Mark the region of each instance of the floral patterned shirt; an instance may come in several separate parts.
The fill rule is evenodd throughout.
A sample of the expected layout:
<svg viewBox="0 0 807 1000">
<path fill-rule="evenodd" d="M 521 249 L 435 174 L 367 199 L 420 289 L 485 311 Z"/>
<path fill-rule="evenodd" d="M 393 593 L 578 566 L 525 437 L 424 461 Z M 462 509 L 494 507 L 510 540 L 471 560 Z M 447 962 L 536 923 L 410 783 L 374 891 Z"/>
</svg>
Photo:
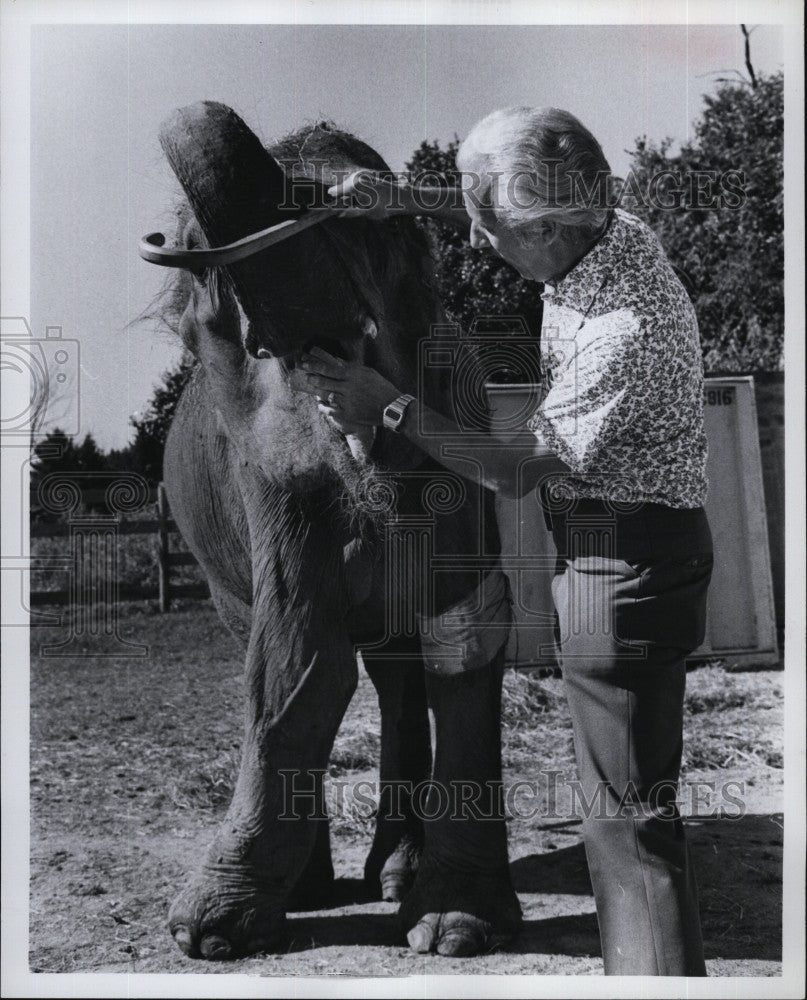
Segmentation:
<svg viewBox="0 0 807 1000">
<path fill-rule="evenodd" d="M 689 298 L 652 231 L 637 218 L 617 208 L 603 237 L 555 287 L 545 285 L 541 348 L 546 394 L 527 426 L 572 469 L 565 483 L 570 495 L 633 503 L 647 501 L 678 508 L 694 508 L 703 505 L 706 495 L 706 441 L 703 417 L 703 368 L 697 320 Z"/>
</svg>

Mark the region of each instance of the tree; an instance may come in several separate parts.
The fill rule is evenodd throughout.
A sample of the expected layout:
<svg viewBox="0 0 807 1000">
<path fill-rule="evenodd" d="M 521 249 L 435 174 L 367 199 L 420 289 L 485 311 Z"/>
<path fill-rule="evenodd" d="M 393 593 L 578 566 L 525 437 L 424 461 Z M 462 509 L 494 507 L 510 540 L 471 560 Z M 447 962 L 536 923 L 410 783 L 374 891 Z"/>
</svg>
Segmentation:
<svg viewBox="0 0 807 1000">
<path fill-rule="evenodd" d="M 106 456 L 98 447 L 92 435 L 88 433 L 80 444 L 76 445 L 73 438 L 59 428 L 55 428 L 34 445 L 30 478 L 31 518 L 37 520 L 47 517 L 42 506 L 40 489 L 43 482 L 49 475 L 59 473 L 59 483 L 72 480 L 80 488 L 93 485 L 85 474 L 93 472 L 99 481 L 109 471 Z M 73 477 L 73 472 L 82 474 Z M 99 505 L 92 504 L 92 509 Z"/>
<path fill-rule="evenodd" d="M 688 276 L 700 325 L 706 365 L 709 370 L 780 370 L 782 362 L 784 318 L 783 289 L 783 74 L 764 77 L 756 73 L 751 81 L 723 81 L 715 94 L 704 97 L 705 107 L 692 141 L 672 155 L 670 138 L 656 144 L 646 138 L 637 138 L 628 180 L 616 183 L 620 205 L 643 218 L 656 232 L 673 264 Z M 429 218 L 417 218 L 435 259 L 438 290 L 450 317 L 466 330 L 481 321 L 483 331 L 496 331 L 491 357 L 501 358 L 501 338 L 516 329 L 516 317 L 538 341 L 542 315 L 541 285 L 527 281 L 497 257 L 472 250 L 466 237 L 449 224 Z M 178 367 L 164 374 L 144 414 L 131 420 L 137 434 L 130 448 L 108 456 L 111 468 L 130 467 L 155 482 L 162 478 L 163 449 L 177 403 L 194 367 L 193 358 L 186 353 Z M 460 141 L 456 136 L 443 150 L 437 142 L 422 142 L 406 166 L 411 175 L 439 173 L 455 184 L 460 183 L 455 160 Z M 724 194 L 722 207 L 704 208 L 693 202 L 691 182 L 697 177 L 706 178 Z M 494 372 L 487 366 L 493 380 L 509 381 L 534 380 L 534 370 L 520 371 L 517 352 Z M 684 206 L 674 191 L 684 189 Z"/>
<path fill-rule="evenodd" d="M 59 428 L 55 428 L 36 443 L 33 450 L 32 473 L 40 478 L 52 472 L 102 472 L 107 470 L 106 457 L 98 447 L 93 435 L 87 432 L 81 444 L 76 445 L 73 438 Z"/>
<path fill-rule="evenodd" d="M 163 373 L 161 383 L 157 386 L 145 412 L 141 417 L 131 417 L 131 422 L 136 431 L 135 438 L 130 448 L 130 468 L 141 473 L 152 483 L 158 483 L 163 477 L 163 455 L 165 443 L 178 401 L 192 373 L 195 363 L 191 355 L 186 351 L 178 366 Z"/>
<path fill-rule="evenodd" d="M 669 138 L 657 145 L 644 138 L 637 139 L 628 183 L 623 182 L 621 206 L 643 218 L 656 232 L 672 263 L 687 272 L 692 282 L 692 295 L 699 321 L 707 370 L 780 370 L 783 362 L 784 306 L 783 187 L 783 75 L 779 73 L 766 77 L 756 73 L 753 81 L 724 81 L 715 94 L 705 96 L 703 113 L 694 127 L 694 138 L 673 155 Z M 708 208 L 708 186 L 718 199 Z"/>
</svg>

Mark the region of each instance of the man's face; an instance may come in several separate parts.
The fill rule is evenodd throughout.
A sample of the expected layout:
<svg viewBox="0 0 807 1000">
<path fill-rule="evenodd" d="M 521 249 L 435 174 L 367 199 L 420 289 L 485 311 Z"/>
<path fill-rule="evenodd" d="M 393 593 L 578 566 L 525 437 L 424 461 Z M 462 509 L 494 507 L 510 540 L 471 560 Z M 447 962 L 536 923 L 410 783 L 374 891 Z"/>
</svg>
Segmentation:
<svg viewBox="0 0 807 1000">
<path fill-rule="evenodd" d="M 471 222 L 470 242 L 472 247 L 495 253 L 518 271 L 526 279 L 542 282 L 548 280 L 560 270 L 560 263 L 555 248 L 555 227 L 537 221 L 530 234 L 530 239 L 526 245 L 511 231 L 502 226 L 491 208 L 479 206 L 465 190 L 463 194 L 464 205 Z"/>
</svg>

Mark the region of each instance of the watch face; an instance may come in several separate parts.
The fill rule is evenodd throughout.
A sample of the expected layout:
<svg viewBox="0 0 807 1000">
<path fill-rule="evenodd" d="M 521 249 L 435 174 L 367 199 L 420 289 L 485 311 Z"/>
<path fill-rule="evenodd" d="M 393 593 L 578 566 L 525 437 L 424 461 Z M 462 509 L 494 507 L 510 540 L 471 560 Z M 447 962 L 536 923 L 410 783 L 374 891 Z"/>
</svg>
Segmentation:
<svg viewBox="0 0 807 1000">
<path fill-rule="evenodd" d="M 384 422 L 388 429 L 397 430 L 398 426 L 402 423 L 407 407 L 412 401 L 413 397 L 408 397 L 404 396 L 389 403 L 383 412 Z"/>
<path fill-rule="evenodd" d="M 403 409 L 396 400 L 386 406 L 383 415 L 383 421 L 389 430 L 397 430 L 403 418 Z"/>
</svg>

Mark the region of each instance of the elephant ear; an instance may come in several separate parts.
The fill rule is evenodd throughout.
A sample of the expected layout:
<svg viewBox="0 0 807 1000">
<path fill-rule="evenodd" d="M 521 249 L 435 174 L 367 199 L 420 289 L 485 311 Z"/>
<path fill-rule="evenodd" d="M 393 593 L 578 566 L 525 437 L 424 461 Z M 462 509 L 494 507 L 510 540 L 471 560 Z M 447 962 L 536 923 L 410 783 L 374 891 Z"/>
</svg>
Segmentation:
<svg viewBox="0 0 807 1000">
<path fill-rule="evenodd" d="M 209 245 L 218 246 L 233 242 L 255 232 L 300 215 L 319 196 L 310 183 L 294 187 L 279 164 L 263 146 L 257 137 L 232 109 L 220 103 L 204 101 L 176 110 L 163 124 L 160 131 L 161 146 L 184 192 Z M 268 309 L 270 249 L 224 268 L 259 339 L 269 321 Z"/>
</svg>

